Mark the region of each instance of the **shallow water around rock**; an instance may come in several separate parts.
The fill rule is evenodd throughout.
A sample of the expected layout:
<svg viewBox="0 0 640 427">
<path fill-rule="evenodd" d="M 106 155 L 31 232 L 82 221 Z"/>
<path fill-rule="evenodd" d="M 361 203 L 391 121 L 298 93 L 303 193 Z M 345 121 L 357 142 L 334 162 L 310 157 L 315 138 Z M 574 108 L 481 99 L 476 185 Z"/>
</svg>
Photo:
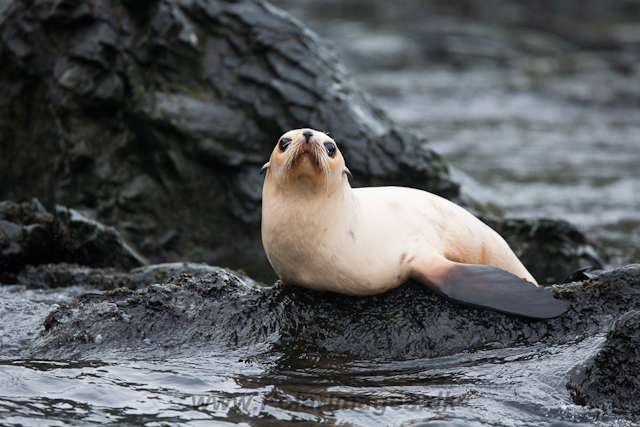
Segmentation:
<svg viewBox="0 0 640 427">
<path fill-rule="evenodd" d="M 212 355 L 159 361 L 107 361 L 93 362 L 18 360 L 3 360 L 0 364 L 0 419 L 3 425 L 86 425 L 94 423 L 124 425 L 208 425 L 213 419 L 221 425 L 288 425 L 287 421 L 342 423 L 353 425 L 409 425 L 438 420 L 444 425 L 545 425 L 556 419 L 611 425 L 626 425 L 619 421 L 600 419 L 600 413 L 570 403 L 562 378 L 577 360 L 575 353 L 592 353 L 601 343 L 602 337 L 591 337 L 576 345 L 549 349 L 524 348 L 454 356 L 448 358 L 399 362 L 351 361 L 326 361 L 321 365 L 300 361 L 301 366 L 282 364 L 275 361 L 244 361 L 245 354 Z"/>
</svg>

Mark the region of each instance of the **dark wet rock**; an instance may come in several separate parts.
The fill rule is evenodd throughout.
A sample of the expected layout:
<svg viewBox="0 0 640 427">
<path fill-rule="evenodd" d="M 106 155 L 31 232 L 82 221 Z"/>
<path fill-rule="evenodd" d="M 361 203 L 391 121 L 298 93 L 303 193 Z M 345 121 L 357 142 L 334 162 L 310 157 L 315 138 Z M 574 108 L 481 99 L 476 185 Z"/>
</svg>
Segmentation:
<svg viewBox="0 0 640 427">
<path fill-rule="evenodd" d="M 94 268 L 73 264 L 64 263 L 29 266 L 19 273 L 17 279 L 18 283 L 30 288 L 45 288 L 43 289 L 76 286 L 82 286 L 88 289 L 99 290 L 112 290 L 123 287 L 134 289 L 140 289 L 155 283 L 162 283 L 175 276 L 186 274 L 193 276 L 201 276 L 207 273 L 220 270 L 219 268 L 203 264 L 183 262 L 142 266 L 127 272 L 118 271 L 112 268 Z M 245 282 L 253 282 L 250 278 L 242 277 Z"/>
<path fill-rule="evenodd" d="M 533 321 L 482 310 L 469 309 L 444 301 L 416 283 L 410 283 L 381 295 L 366 297 L 353 297 L 330 293 L 321 293 L 297 287 L 260 287 L 247 284 L 222 268 L 201 277 L 180 276 L 162 284 L 154 284 L 141 291 L 125 289 L 83 294 L 73 304 L 54 310 L 45 321 L 45 331 L 27 351 L 29 357 L 102 359 L 125 351 L 129 356 L 153 358 L 179 353 L 244 348 L 259 348 L 261 352 L 274 351 L 292 357 L 348 356 L 369 359 L 410 359 L 444 356 L 466 351 L 529 345 L 563 344 L 608 331 L 619 314 L 640 307 L 640 264 L 600 274 L 591 280 L 561 286 L 554 290 L 556 296 L 570 303 L 570 310 L 559 318 L 546 321 Z"/>
<path fill-rule="evenodd" d="M 29 263 L 39 264 L 53 258 L 54 254 L 53 248 L 54 244 L 53 230 L 55 219 L 51 213 L 47 212 L 37 199 L 33 199 L 30 203 L 16 203 L 9 201 L 0 202 L 0 269 L 5 275 L 16 272 Z"/>
<path fill-rule="evenodd" d="M 115 229 L 88 218 L 76 211 L 59 205 L 55 207 L 55 214 L 48 212 L 36 198 L 30 202 L 18 203 L 7 201 L 0 202 L 0 281 L 12 283 L 13 276 L 27 265 L 36 265 L 53 262 L 70 262 L 92 267 L 110 267 L 128 270 L 146 263 L 144 259 L 139 255 L 123 240 Z"/>
<path fill-rule="evenodd" d="M 459 187 L 450 179 L 445 161 L 424 145 L 424 139 L 392 123 L 354 83 L 331 51 L 298 21 L 263 1 L 187 1 L 157 0 L 141 2 L 111 0 L 70 2 L 15 0 L 5 9 L 0 31 L 0 198 L 19 200 L 36 196 L 50 209 L 57 203 L 88 212 L 99 221 L 113 226 L 154 261 L 181 258 L 210 261 L 241 249 L 246 256 L 262 254 L 259 229 L 262 178 L 257 174 L 281 134 L 292 128 L 306 126 L 328 131 L 339 141 L 358 185 L 395 184 L 417 186 L 456 200 Z"/>
<path fill-rule="evenodd" d="M 624 314 L 616 323 L 612 330 L 608 333 L 606 342 L 593 361 L 586 368 L 586 372 L 580 382 L 576 381 L 568 385 L 574 398 L 577 403 L 600 408 L 608 411 L 640 417 L 640 311 L 633 310 Z"/>
<path fill-rule="evenodd" d="M 55 209 L 56 219 L 54 225 L 55 242 L 56 250 L 62 260 L 69 262 L 96 267 L 111 267 L 127 269 L 146 264 L 145 260 L 129 245 L 121 237 L 117 230 L 85 217 L 76 210 L 57 205 Z"/>
<path fill-rule="evenodd" d="M 578 267 L 591 266 L 594 270 L 603 269 L 608 263 L 607 255 L 595 243 L 590 241 L 573 225 L 565 221 L 553 219 L 503 219 L 488 215 L 480 215 L 481 219 L 505 238 L 518 257 L 539 282 L 549 284 L 562 283 L 563 278 Z"/>
</svg>

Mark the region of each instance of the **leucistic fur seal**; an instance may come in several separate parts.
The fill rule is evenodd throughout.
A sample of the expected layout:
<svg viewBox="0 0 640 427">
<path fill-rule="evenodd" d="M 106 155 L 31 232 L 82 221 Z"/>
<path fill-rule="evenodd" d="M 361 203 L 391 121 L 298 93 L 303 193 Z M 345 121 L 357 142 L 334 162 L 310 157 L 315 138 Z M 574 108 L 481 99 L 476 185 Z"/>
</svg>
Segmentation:
<svg viewBox="0 0 640 427">
<path fill-rule="evenodd" d="M 552 292 L 539 286 L 502 237 L 464 209 L 445 199 L 425 191 L 399 187 L 351 188 L 348 177 L 349 171 L 335 141 L 326 134 L 310 129 L 297 129 L 285 133 L 279 140 L 262 172 L 266 172 L 263 190 L 262 215 L 262 240 L 268 259 L 283 284 L 301 286 L 321 291 L 330 291 L 351 295 L 371 295 L 381 293 L 414 279 L 446 298 L 462 304 L 531 318 L 550 318 L 558 316 L 568 309 L 566 302 L 554 298 Z"/>
</svg>

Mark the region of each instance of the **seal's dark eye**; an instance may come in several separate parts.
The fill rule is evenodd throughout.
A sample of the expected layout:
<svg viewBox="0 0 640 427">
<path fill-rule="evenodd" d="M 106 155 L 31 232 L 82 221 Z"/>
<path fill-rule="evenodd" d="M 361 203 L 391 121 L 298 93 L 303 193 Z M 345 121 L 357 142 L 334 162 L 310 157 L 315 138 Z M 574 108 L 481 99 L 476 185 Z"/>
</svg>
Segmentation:
<svg viewBox="0 0 640 427">
<path fill-rule="evenodd" d="M 282 138 L 279 143 L 279 150 L 282 152 L 284 152 L 290 144 L 292 141 L 291 139 L 287 138 Z"/>
<path fill-rule="evenodd" d="M 336 153 L 336 147 L 334 143 L 330 142 L 325 142 L 324 145 L 327 152 L 328 156 L 332 158 L 335 157 Z"/>
</svg>

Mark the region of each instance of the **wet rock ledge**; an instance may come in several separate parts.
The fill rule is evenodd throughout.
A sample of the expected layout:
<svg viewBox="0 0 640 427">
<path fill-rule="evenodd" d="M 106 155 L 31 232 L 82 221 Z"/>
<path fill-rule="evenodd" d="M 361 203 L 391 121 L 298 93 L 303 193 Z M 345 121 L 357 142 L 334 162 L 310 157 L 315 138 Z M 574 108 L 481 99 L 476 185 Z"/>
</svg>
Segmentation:
<svg viewBox="0 0 640 427">
<path fill-rule="evenodd" d="M 590 335 L 609 331 L 613 321 L 628 311 L 640 308 L 640 265 L 636 264 L 600 274 L 589 280 L 554 287 L 555 296 L 570 303 L 570 310 L 558 318 L 545 321 L 534 321 L 483 310 L 471 309 L 444 301 L 419 284 L 411 282 L 384 294 L 367 297 L 354 297 L 279 285 L 267 287 L 245 280 L 225 269 L 187 263 L 168 265 L 163 268 L 182 265 L 183 271 L 192 271 L 137 291 L 126 288 L 83 294 L 72 304 L 58 308 L 45 321 L 45 333 L 30 347 L 29 356 L 49 358 L 103 358 L 106 354 L 144 352 L 148 357 L 161 356 L 202 346 L 209 348 L 236 347 L 259 343 L 272 343 L 273 349 L 297 354 L 318 352 L 367 358 L 408 359 L 444 356 L 464 351 L 505 347 L 542 342 L 549 344 L 568 342 L 583 334 Z M 161 266 L 148 266 L 137 271 L 149 271 L 148 281 Z M 109 272 L 102 271 L 103 276 L 109 278 Z"/>
</svg>

